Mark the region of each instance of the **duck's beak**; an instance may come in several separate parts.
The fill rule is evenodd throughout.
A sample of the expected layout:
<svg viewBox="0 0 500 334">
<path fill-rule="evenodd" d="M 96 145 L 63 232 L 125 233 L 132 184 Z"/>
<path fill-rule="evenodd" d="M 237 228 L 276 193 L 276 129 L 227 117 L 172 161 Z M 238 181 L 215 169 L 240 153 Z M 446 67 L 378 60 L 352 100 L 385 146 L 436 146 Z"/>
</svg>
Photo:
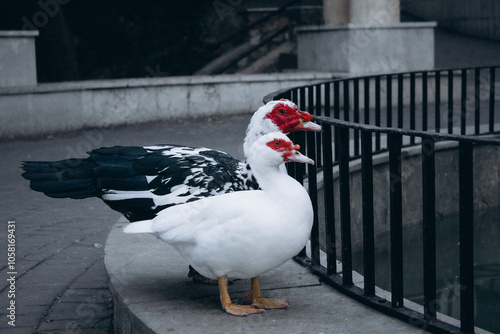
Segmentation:
<svg viewBox="0 0 500 334">
<path fill-rule="evenodd" d="M 290 161 L 298 162 L 301 163 L 305 163 L 314 165 L 315 164 L 314 160 L 311 159 L 297 151 L 293 151 L 295 152 L 289 156 L 287 156 L 287 162 Z"/>
<path fill-rule="evenodd" d="M 311 121 L 300 122 L 298 129 L 299 129 L 303 131 L 312 131 L 321 132 L 322 130 L 322 126 Z"/>
<path fill-rule="evenodd" d="M 318 132 L 322 131 L 322 127 L 319 125 L 311 121 L 312 117 L 308 112 L 300 111 L 299 112 L 302 117 L 301 121 L 298 123 L 294 130 L 297 131 L 314 131 Z"/>
</svg>

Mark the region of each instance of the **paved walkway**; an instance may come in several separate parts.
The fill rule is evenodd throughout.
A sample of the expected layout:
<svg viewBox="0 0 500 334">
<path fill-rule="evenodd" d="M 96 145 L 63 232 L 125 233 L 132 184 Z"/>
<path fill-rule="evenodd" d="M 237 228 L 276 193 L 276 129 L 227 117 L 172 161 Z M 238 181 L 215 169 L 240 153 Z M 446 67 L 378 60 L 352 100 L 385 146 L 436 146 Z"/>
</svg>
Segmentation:
<svg viewBox="0 0 500 334">
<path fill-rule="evenodd" d="M 176 143 L 217 148 L 241 158 L 243 137 L 251 114 L 229 117 L 221 119 L 201 119 L 188 122 L 171 122 L 125 127 L 112 130 L 96 130 L 82 131 L 57 137 L 34 140 L 21 140 L 0 143 L 0 225 L 0 248 L 4 253 L 0 262 L 0 332 L 17 333 L 109 333 L 112 329 L 112 304 L 103 262 L 105 241 L 112 226 L 119 221 L 120 215 L 111 210 L 98 199 L 89 199 L 76 201 L 67 199 L 52 199 L 28 189 L 28 182 L 20 177 L 20 162 L 24 160 L 57 160 L 69 157 L 84 156 L 84 152 L 96 147 L 119 145 L 138 145 L 164 143 Z M 490 65 L 500 60 L 500 44 L 439 32 L 436 36 L 436 67 Z M 8 221 L 15 221 L 16 250 L 12 268 L 7 268 Z M 9 319 L 5 316 L 10 303 L 15 302 L 15 328 L 8 324 Z M 15 275 L 15 284 L 10 285 L 7 279 Z"/>
</svg>

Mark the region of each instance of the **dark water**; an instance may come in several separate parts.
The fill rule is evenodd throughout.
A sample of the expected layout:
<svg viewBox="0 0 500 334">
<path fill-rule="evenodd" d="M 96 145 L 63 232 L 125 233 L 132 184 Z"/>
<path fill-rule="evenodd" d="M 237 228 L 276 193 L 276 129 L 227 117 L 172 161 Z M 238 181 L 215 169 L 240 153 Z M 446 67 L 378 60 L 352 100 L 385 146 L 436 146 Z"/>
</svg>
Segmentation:
<svg viewBox="0 0 500 334">
<path fill-rule="evenodd" d="M 500 333 L 500 207 L 486 211 L 475 213 L 474 228 L 474 270 L 475 292 L 475 325 L 494 333 Z M 437 311 L 458 319 L 460 310 L 459 259 L 459 243 L 458 216 L 449 216 L 438 219 L 436 225 L 437 249 Z M 422 230 L 421 226 L 413 226 L 404 229 L 404 294 L 406 298 L 423 305 L 423 279 Z M 377 237 L 375 258 L 376 264 L 376 285 L 386 290 L 390 290 L 390 246 L 389 234 Z M 354 269 L 362 274 L 362 251 L 353 253 Z"/>
</svg>

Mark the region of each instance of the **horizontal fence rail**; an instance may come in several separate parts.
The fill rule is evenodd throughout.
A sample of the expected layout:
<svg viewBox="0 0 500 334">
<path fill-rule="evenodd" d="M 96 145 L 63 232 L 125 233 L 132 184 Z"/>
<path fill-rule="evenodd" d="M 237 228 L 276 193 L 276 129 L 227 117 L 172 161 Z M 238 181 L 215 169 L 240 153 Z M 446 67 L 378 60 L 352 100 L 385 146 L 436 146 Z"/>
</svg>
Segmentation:
<svg viewBox="0 0 500 334">
<path fill-rule="evenodd" d="M 289 173 L 300 182 L 306 181 L 315 212 L 314 226 L 312 230 L 310 256 L 304 249 L 294 260 L 308 267 L 324 281 L 350 296 L 376 309 L 434 333 L 473 333 L 475 328 L 473 238 L 473 152 L 476 145 L 500 145 L 499 108 L 496 101 L 500 99 L 496 81 L 498 67 L 489 67 L 409 72 L 340 79 L 327 82 L 284 90 L 265 96 L 264 102 L 285 98 L 296 102 L 301 109 L 312 113 L 314 121 L 322 123 L 323 133 L 293 134 L 293 140 L 306 148 L 306 154 L 316 161 L 316 166 L 290 166 Z M 436 172 L 435 146 L 438 141 L 454 141 L 458 147 L 459 228 L 460 308 L 459 325 L 439 319 L 436 304 Z M 402 163 L 405 159 L 403 150 L 408 146 L 417 147 L 420 153 L 422 208 L 422 247 L 423 307 L 421 311 L 405 306 L 403 239 L 403 191 L 414 191 L 403 187 Z M 378 294 L 375 279 L 376 263 L 374 255 L 377 242 L 375 235 L 373 156 L 384 152 L 388 153 L 390 257 L 390 300 Z M 350 163 L 355 160 L 361 161 L 361 176 L 363 275 L 362 283 L 355 284 L 353 264 L 352 219 L 350 187 Z M 339 198 L 334 198 L 334 181 L 338 178 Z M 318 197 L 318 176 L 321 176 L 323 196 Z M 324 211 L 318 212 L 320 200 Z"/>
</svg>

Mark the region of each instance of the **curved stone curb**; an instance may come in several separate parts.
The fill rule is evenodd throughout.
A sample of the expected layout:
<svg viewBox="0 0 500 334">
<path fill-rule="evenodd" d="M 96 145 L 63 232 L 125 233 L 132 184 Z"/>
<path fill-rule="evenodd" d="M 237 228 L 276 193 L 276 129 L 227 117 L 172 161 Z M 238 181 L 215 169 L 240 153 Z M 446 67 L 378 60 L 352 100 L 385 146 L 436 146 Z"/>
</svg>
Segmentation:
<svg viewBox="0 0 500 334">
<path fill-rule="evenodd" d="M 115 333 L 162 333 L 171 332 L 194 333 L 254 333 L 271 332 L 275 333 L 328 332 L 335 331 L 341 333 L 409 333 L 421 331 L 399 321 L 367 308 L 332 289 L 319 283 L 317 278 L 295 262 L 291 261 L 261 276 L 261 288 L 265 297 L 274 298 L 285 298 L 291 300 L 291 306 L 286 310 L 270 310 L 261 315 L 255 315 L 243 318 L 228 315 L 221 309 L 217 286 L 205 285 L 194 283 L 187 277 L 188 267 L 186 263 L 174 249 L 152 235 L 129 235 L 122 232 L 123 223 L 118 223 L 111 230 L 105 248 L 105 263 L 115 304 Z M 240 303 L 249 290 L 249 280 L 234 281 L 230 286 L 231 297 Z"/>
</svg>

